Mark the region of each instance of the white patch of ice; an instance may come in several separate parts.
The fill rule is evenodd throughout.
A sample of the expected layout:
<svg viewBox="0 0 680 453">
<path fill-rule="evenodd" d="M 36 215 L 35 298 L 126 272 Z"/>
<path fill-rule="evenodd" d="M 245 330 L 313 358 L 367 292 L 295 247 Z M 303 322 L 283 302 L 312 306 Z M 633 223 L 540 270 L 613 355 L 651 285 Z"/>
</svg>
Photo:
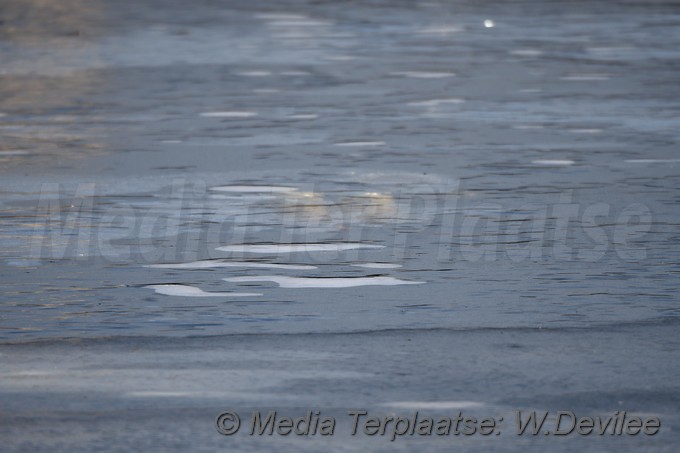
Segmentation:
<svg viewBox="0 0 680 453">
<path fill-rule="evenodd" d="M 251 262 L 229 261 L 216 259 L 218 260 L 204 260 L 182 263 L 172 263 L 145 265 L 144 267 L 150 268 L 167 269 L 208 269 L 230 267 L 261 268 L 283 269 L 298 270 L 316 269 L 317 266 L 307 265 L 282 264 Z"/>
<path fill-rule="evenodd" d="M 331 277 L 319 278 L 299 277 L 277 276 L 242 276 L 222 279 L 229 282 L 248 282 L 269 281 L 277 283 L 281 288 L 342 288 L 362 286 L 384 286 L 407 285 L 422 284 L 426 282 L 418 281 L 407 281 L 385 276 L 365 277 Z"/>
<path fill-rule="evenodd" d="M 187 285 L 175 284 L 163 284 L 161 285 L 150 285 L 143 287 L 145 288 L 154 289 L 156 293 L 164 295 L 174 296 L 195 297 L 241 297 L 262 296 L 262 293 L 249 293 L 227 292 L 208 292 L 204 291 L 199 288 Z"/>
<path fill-rule="evenodd" d="M 267 254 L 274 254 L 304 252 L 333 252 L 360 249 L 372 249 L 385 248 L 381 245 L 377 245 L 360 243 L 306 243 L 302 244 L 243 244 L 218 247 L 216 250 L 228 252 L 245 252 Z"/>
<path fill-rule="evenodd" d="M 361 263 L 357 264 L 352 264 L 351 266 L 364 268 L 379 269 L 388 269 L 401 268 L 402 266 L 403 265 L 388 263 Z"/>
</svg>

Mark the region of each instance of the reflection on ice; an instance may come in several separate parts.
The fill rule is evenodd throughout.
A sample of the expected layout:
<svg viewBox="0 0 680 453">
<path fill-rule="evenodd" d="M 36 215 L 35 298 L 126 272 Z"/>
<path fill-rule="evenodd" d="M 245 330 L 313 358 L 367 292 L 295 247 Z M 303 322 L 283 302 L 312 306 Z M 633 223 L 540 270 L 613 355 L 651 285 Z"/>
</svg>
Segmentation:
<svg viewBox="0 0 680 453">
<path fill-rule="evenodd" d="M 384 248 L 384 245 L 377 245 L 361 243 L 306 243 L 302 244 L 244 244 L 218 247 L 216 250 L 228 252 L 244 252 L 266 254 L 274 254 L 304 252 L 333 252 L 360 249 L 375 249 Z"/>
<path fill-rule="evenodd" d="M 152 285 L 144 286 L 144 288 L 154 289 L 157 294 L 173 296 L 196 297 L 243 297 L 262 296 L 262 293 L 249 293 L 227 292 L 208 292 L 204 291 L 199 288 L 187 285 L 175 284 L 161 284 L 157 285 Z"/>
<path fill-rule="evenodd" d="M 242 276 L 222 279 L 229 282 L 249 282 L 270 281 L 276 283 L 283 288 L 342 288 L 362 286 L 384 286 L 407 285 L 421 284 L 426 283 L 421 281 L 408 281 L 386 276 L 360 277 L 321 277 L 317 278 L 303 277 L 273 276 Z"/>
<path fill-rule="evenodd" d="M 316 269 L 316 266 L 308 265 L 279 264 L 271 263 L 231 261 L 220 259 L 212 259 L 210 260 L 202 260 L 184 263 L 173 263 L 146 265 L 147 268 L 172 269 L 210 269 L 228 267 L 261 268 L 284 269 L 299 270 Z"/>
</svg>

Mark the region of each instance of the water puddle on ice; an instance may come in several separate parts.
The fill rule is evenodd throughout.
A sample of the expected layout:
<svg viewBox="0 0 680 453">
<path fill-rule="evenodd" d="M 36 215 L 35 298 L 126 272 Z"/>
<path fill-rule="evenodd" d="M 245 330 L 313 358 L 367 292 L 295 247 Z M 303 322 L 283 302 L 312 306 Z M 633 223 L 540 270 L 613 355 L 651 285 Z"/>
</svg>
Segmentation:
<svg viewBox="0 0 680 453">
<path fill-rule="evenodd" d="M 377 245 L 361 243 L 305 243 L 303 244 L 243 244 L 218 247 L 216 250 L 220 251 L 240 253 L 244 252 L 266 254 L 276 254 L 305 252 L 333 252 L 360 249 L 379 249 L 385 247 L 381 245 Z"/>
<path fill-rule="evenodd" d="M 147 265 L 143 267 L 162 269 L 212 269 L 230 267 L 257 268 L 284 269 L 295 270 L 302 270 L 317 269 L 317 266 L 307 265 L 279 264 L 271 263 L 231 261 L 216 259 L 204 260 L 182 263 L 171 263 Z"/>
<path fill-rule="evenodd" d="M 245 297 L 262 296 L 262 293 L 250 293 L 228 292 L 210 292 L 204 291 L 199 288 L 187 285 L 175 284 L 161 284 L 157 285 L 148 285 L 143 287 L 146 288 L 153 289 L 158 294 L 173 296 L 196 297 Z"/>
<path fill-rule="evenodd" d="M 317 278 L 305 277 L 271 276 L 242 276 L 222 279 L 229 282 L 255 282 L 268 281 L 276 283 L 283 288 L 342 288 L 364 286 L 385 286 L 408 285 L 422 284 L 426 282 L 416 281 L 408 281 L 386 276 L 360 277 L 321 277 Z"/>
</svg>

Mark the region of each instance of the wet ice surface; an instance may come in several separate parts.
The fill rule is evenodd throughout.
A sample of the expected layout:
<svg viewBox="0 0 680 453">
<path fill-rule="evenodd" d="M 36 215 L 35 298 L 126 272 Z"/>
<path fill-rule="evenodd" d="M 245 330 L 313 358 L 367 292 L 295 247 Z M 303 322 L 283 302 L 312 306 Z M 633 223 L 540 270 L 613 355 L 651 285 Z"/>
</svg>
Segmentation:
<svg viewBox="0 0 680 453">
<path fill-rule="evenodd" d="M 77 398 L 59 432 L 87 432 L 80 424 L 125 425 L 116 408 L 146 411 L 135 439 L 150 439 L 163 404 L 194 408 L 201 422 L 174 418 L 174 446 L 224 447 L 223 438 L 196 441 L 226 400 L 241 408 L 367 405 L 383 411 L 448 410 L 467 401 L 482 404 L 468 409 L 501 413 L 521 407 L 609 412 L 624 409 L 661 414 L 672 429 L 652 440 L 593 440 L 598 450 L 676 451 L 677 443 L 677 350 L 680 175 L 678 109 L 679 9 L 673 2 L 584 2 L 577 7 L 561 2 L 293 2 L 266 5 L 236 1 L 227 7 L 199 1 L 192 9 L 166 3 L 63 1 L 67 12 L 47 10 L 27 17 L 10 1 L 0 29 L 0 285 L 0 336 L 2 357 L 2 417 L 11 409 L 25 418 L 3 427 L 19 450 L 31 437 L 36 400 L 54 415 Z M 375 449 L 430 449 L 422 439 L 400 444 L 375 441 Z M 299 374 L 299 363 L 315 367 L 336 363 L 338 372 Z M 504 449 L 524 450 L 530 440 L 500 436 Z M 461 449 L 499 448 L 492 440 L 467 439 Z M 263 450 L 262 440 L 241 438 L 237 450 Z M 155 359 L 167 371 L 154 385 L 147 384 Z M 543 445 L 550 451 L 575 449 L 571 441 Z M 417 282 L 421 284 L 355 286 L 356 282 Z M 60 436 L 57 447 L 67 451 L 79 441 Z M 282 384 L 271 376 L 276 369 L 290 371 Z M 299 452 L 295 439 L 275 446 Z M 204 354 L 191 363 L 184 355 L 187 349 Z M 358 438 L 346 449 L 360 449 L 367 440 Z M 318 439 L 310 449 L 323 450 L 326 445 Z M 89 388 L 89 403 L 76 395 Z M 431 446 L 451 447 L 449 438 Z M 78 360 L 82 344 L 90 355 Z M 134 361 L 136 347 L 145 358 Z"/>
</svg>

